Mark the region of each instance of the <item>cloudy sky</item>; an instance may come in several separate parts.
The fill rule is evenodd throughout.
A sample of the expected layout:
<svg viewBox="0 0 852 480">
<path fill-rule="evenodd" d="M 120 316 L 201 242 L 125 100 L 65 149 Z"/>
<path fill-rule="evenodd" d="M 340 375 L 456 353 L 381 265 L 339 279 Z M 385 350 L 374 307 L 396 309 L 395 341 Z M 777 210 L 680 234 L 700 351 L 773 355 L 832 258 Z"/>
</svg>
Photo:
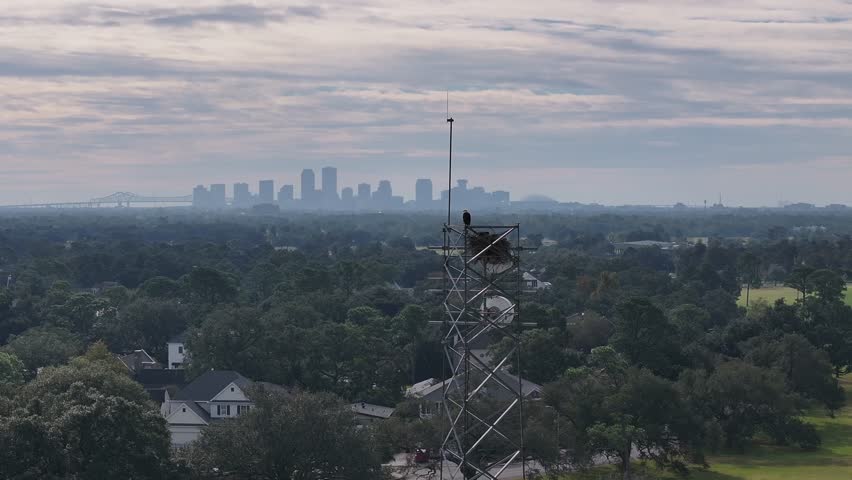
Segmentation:
<svg viewBox="0 0 852 480">
<path fill-rule="evenodd" d="M 726 205 L 775 205 L 780 201 L 852 203 L 852 2 L 845 0 L 481 0 L 461 1 L 339 0 L 319 3 L 271 1 L 174 0 L 33 0 L 9 2 L 0 15 L 0 203 L 77 200 L 124 190 L 145 194 L 188 194 L 194 185 L 275 178 L 276 183 L 295 183 L 302 168 L 337 165 L 342 186 L 391 178 L 395 192 L 411 196 L 416 176 L 431 176 L 440 184 L 446 183 L 446 90 L 456 125 L 457 174 L 489 189 L 511 189 L 515 198 L 539 192 L 561 200 L 609 203 L 697 204 L 723 196 Z"/>
</svg>

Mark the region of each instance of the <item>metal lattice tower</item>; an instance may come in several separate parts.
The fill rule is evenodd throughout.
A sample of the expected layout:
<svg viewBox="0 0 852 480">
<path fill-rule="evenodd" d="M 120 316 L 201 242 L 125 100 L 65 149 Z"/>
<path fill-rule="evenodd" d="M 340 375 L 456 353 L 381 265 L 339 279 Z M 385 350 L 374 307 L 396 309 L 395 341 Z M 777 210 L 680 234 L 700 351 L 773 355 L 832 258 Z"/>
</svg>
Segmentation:
<svg viewBox="0 0 852 480">
<path fill-rule="evenodd" d="M 520 365 L 521 356 L 519 336 L 521 327 L 519 302 L 522 291 L 522 280 L 519 255 L 521 250 L 519 226 L 464 226 L 444 225 L 444 247 L 445 313 L 443 342 L 446 362 L 451 374 L 443 389 L 443 413 L 446 429 L 441 448 L 441 480 L 478 479 L 527 478 L 523 442 L 524 428 L 524 396 L 522 379 L 508 374 L 505 369 L 511 364 Z M 487 347 L 500 341 L 498 358 L 489 358 Z"/>
</svg>

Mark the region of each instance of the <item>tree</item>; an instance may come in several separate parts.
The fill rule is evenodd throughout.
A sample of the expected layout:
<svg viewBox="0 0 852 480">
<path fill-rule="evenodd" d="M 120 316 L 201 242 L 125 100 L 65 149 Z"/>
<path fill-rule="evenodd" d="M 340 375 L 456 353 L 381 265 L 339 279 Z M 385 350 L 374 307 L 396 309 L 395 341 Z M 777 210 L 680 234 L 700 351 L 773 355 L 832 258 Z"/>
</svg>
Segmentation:
<svg viewBox="0 0 852 480">
<path fill-rule="evenodd" d="M 844 392 L 834 375 L 834 369 L 827 354 L 813 346 L 805 337 L 797 334 L 788 334 L 778 339 L 759 337 L 750 340 L 745 359 L 756 365 L 767 368 L 773 368 L 783 375 L 790 389 L 798 393 L 823 403 L 831 412 L 839 409 L 844 403 Z"/>
<path fill-rule="evenodd" d="M 747 284 L 746 293 L 746 306 L 749 306 L 749 298 L 752 285 L 757 284 L 759 287 L 760 281 L 760 277 L 759 273 L 760 261 L 752 252 L 744 252 L 738 260 L 738 269 L 741 282 Z"/>
<path fill-rule="evenodd" d="M 22 362 L 15 356 L 11 354 L 3 352 L 0 352 L 0 387 L 5 386 L 13 386 L 23 383 L 24 379 L 25 368 Z"/>
<path fill-rule="evenodd" d="M 673 366 L 672 361 L 676 355 L 676 346 L 673 341 L 673 330 L 669 324 L 663 312 L 648 300 L 641 298 L 634 298 L 620 304 L 616 308 L 615 333 L 610 341 L 612 346 L 618 351 L 623 354 L 630 364 L 647 368 L 656 373 L 672 373 Z"/>
<path fill-rule="evenodd" d="M 807 294 L 809 285 L 808 280 L 809 275 L 815 270 L 808 267 L 798 267 L 791 272 L 787 278 L 784 285 L 793 288 L 803 297 Z"/>
<path fill-rule="evenodd" d="M 13 354 L 22 361 L 28 371 L 33 374 L 41 367 L 59 365 L 67 362 L 69 358 L 83 351 L 83 341 L 79 336 L 65 329 L 56 327 L 36 327 L 28 330 L 19 335 L 10 337 L 9 343 L 3 348 L 8 352 Z"/>
<path fill-rule="evenodd" d="M 141 284 L 136 293 L 137 295 L 152 298 L 173 298 L 179 296 L 181 292 L 181 287 L 180 283 L 167 277 L 157 276 L 149 279 Z"/>
<path fill-rule="evenodd" d="M 155 298 L 139 298 L 124 307 L 114 315 L 102 315 L 92 328 L 96 337 L 105 341 L 114 351 L 121 352 L 132 351 L 136 349 L 143 349 L 156 358 L 164 359 L 167 355 L 166 344 L 169 338 L 184 331 L 189 323 L 190 312 L 189 307 L 174 300 Z"/>
<path fill-rule="evenodd" d="M 237 297 L 237 282 L 233 276 L 222 271 L 207 267 L 195 267 L 188 275 L 186 282 L 191 294 L 199 300 L 214 305 L 221 302 L 230 303 Z"/>
<path fill-rule="evenodd" d="M 16 408 L 0 417 L 0 474 L 4 478 L 75 478 L 83 480 L 111 478 L 158 479 L 168 477 L 170 469 L 169 452 L 169 434 L 164 420 L 143 389 L 126 375 L 124 367 L 101 344 L 93 347 L 85 356 L 75 359 L 70 365 L 47 368 L 34 380 L 22 388 L 10 401 Z"/>
<path fill-rule="evenodd" d="M 846 288 L 846 284 L 842 277 L 833 271 L 826 269 L 822 269 L 811 272 L 806 278 L 808 291 L 813 293 L 821 302 L 839 302 Z"/>
<path fill-rule="evenodd" d="M 719 365 L 713 373 L 694 370 L 684 372 L 678 382 L 679 395 L 690 405 L 690 409 L 717 426 L 723 435 L 722 440 L 727 447 L 742 451 L 758 432 L 786 432 L 782 437 L 774 436 L 778 443 L 794 442 L 804 446 L 811 446 L 813 442 L 812 427 L 797 424 L 799 414 L 797 396 L 788 392 L 783 375 L 776 371 L 755 366 L 739 360 L 733 360 Z M 796 425 L 798 428 L 776 429 L 778 425 Z"/>
<path fill-rule="evenodd" d="M 702 444 L 700 440 L 700 429 L 679 397 L 672 382 L 654 375 L 648 370 L 629 366 L 625 358 L 610 347 L 600 347 L 593 350 L 586 367 L 569 370 L 560 380 L 545 387 L 544 402 L 559 412 L 562 421 L 559 438 L 560 446 L 567 451 L 567 458 L 576 468 L 591 465 L 596 457 L 603 455 L 616 458 L 625 479 L 632 478 L 631 468 L 632 452 L 638 451 L 641 457 L 652 460 L 660 466 L 684 472 L 688 461 L 701 461 Z"/>
<path fill-rule="evenodd" d="M 203 431 L 199 439 L 193 443 L 187 456 L 189 465 L 203 476 L 216 471 L 228 474 L 238 474 L 239 478 L 250 480 L 284 479 L 303 480 L 320 480 L 328 478 L 344 478 L 354 480 L 372 480 L 381 477 L 380 457 L 369 429 L 360 428 L 356 425 L 351 410 L 337 398 L 327 393 L 314 394 L 306 393 L 285 394 L 278 392 L 256 390 L 251 394 L 256 406 L 248 413 L 230 421 L 212 425 Z"/>
<path fill-rule="evenodd" d="M 577 367 L 583 364 L 581 353 L 567 347 L 566 335 L 555 328 L 550 329 L 535 329 L 524 332 L 521 336 L 520 349 L 524 352 L 536 352 L 524 356 L 519 375 L 528 380 L 538 383 L 545 383 L 554 381 L 570 367 Z M 493 358 L 503 358 L 516 343 L 511 339 L 505 337 L 502 341 L 492 346 L 491 353 Z M 513 354 L 509 360 L 514 373 L 518 373 L 517 357 Z"/>
</svg>

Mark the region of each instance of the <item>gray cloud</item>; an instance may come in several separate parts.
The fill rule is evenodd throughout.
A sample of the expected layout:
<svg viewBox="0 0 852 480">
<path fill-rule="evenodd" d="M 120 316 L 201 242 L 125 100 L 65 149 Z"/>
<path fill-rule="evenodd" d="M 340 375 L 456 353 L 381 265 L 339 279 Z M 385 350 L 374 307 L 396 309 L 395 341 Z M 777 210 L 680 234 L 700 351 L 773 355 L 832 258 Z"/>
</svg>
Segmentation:
<svg viewBox="0 0 852 480">
<path fill-rule="evenodd" d="M 209 9 L 158 11 L 152 12 L 149 16 L 148 23 L 159 26 L 180 27 L 191 27 L 200 23 L 225 23 L 260 26 L 270 22 L 281 22 L 285 17 L 268 9 L 261 8 L 248 4 L 230 5 Z"/>
</svg>

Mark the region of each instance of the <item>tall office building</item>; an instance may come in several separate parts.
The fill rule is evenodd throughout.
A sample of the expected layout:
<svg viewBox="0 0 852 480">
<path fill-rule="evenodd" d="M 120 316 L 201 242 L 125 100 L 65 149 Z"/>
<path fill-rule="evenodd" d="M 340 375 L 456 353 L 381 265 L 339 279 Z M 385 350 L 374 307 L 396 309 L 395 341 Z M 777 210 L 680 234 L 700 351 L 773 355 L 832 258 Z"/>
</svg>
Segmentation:
<svg viewBox="0 0 852 480">
<path fill-rule="evenodd" d="M 324 200 L 329 201 L 338 200 L 337 185 L 337 169 L 334 167 L 324 167 L 321 172 L 322 174 L 322 195 Z"/>
<path fill-rule="evenodd" d="M 351 208 L 354 203 L 354 193 L 352 187 L 345 187 L 341 192 L 341 200 L 347 208 Z"/>
<path fill-rule="evenodd" d="M 431 179 L 417 179 L 415 187 L 415 202 L 418 208 L 426 208 L 430 207 L 433 200 L 433 185 Z"/>
<path fill-rule="evenodd" d="M 259 203 L 264 204 L 269 204 L 274 203 L 274 180 L 259 180 L 259 193 L 258 197 Z"/>
<path fill-rule="evenodd" d="M 392 189 L 390 181 L 386 180 L 381 180 L 378 185 L 377 190 L 374 192 L 373 197 L 374 199 L 383 200 L 390 199 L 392 196 Z"/>
<path fill-rule="evenodd" d="M 364 202 L 370 200 L 371 196 L 371 185 L 366 183 L 362 183 L 357 186 L 358 191 L 357 196 L 358 200 Z"/>
<path fill-rule="evenodd" d="M 314 170 L 305 168 L 301 174 L 301 188 L 300 197 L 303 202 L 313 202 L 315 199 L 315 189 L 316 187 Z"/>
<path fill-rule="evenodd" d="M 279 203 L 292 202 L 294 199 L 294 185 L 283 185 L 279 191 L 278 197 Z"/>
<path fill-rule="evenodd" d="M 510 193 L 507 191 L 494 191 L 492 194 L 494 201 L 500 204 L 509 204 L 510 200 Z"/>
<path fill-rule="evenodd" d="M 247 183 L 235 183 L 233 186 L 234 199 L 233 204 L 237 207 L 246 207 L 251 205 L 252 201 L 252 197 Z"/>
<path fill-rule="evenodd" d="M 208 208 L 209 206 L 210 194 L 207 189 L 207 188 L 202 185 L 197 185 L 193 190 L 193 206 L 197 208 Z"/>
<path fill-rule="evenodd" d="M 224 208 L 226 205 L 226 188 L 225 184 L 212 184 L 210 187 L 210 192 L 211 206 L 215 208 Z"/>
</svg>

